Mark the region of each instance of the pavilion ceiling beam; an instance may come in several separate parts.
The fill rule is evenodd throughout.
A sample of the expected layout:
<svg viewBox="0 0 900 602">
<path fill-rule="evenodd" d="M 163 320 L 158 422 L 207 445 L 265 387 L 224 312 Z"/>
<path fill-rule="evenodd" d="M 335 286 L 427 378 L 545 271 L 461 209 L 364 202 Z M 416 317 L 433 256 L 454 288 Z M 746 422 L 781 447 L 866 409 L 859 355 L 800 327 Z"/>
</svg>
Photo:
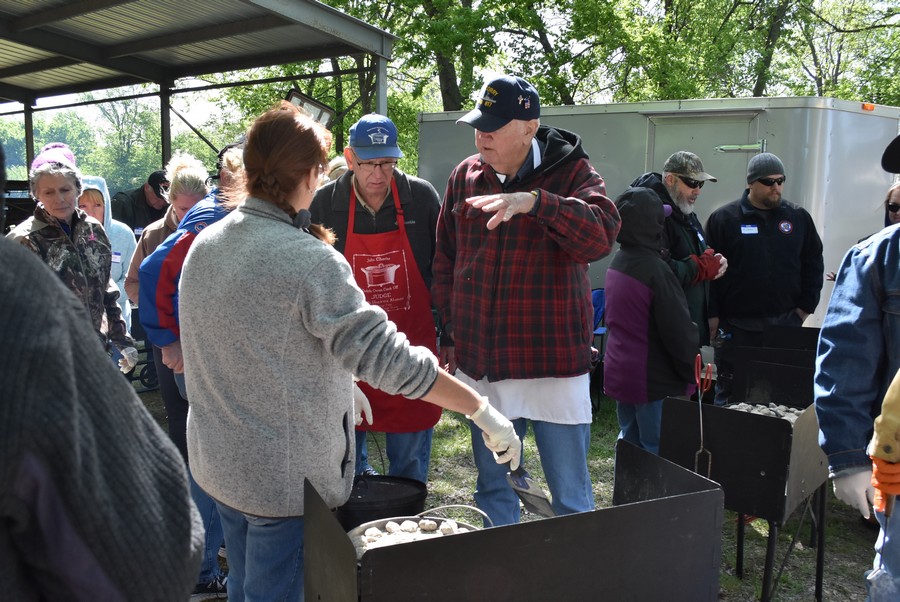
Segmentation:
<svg viewBox="0 0 900 602">
<path fill-rule="evenodd" d="M 10 20 L 9 25 L 12 31 L 22 32 L 103 10 L 131 3 L 138 0 L 80 0 L 56 5 L 49 8 L 33 12 L 24 16 Z"/>
<path fill-rule="evenodd" d="M 55 32 L 42 29 L 37 29 L 21 32 L 10 29 L 10 20 L 0 18 L 0 38 L 7 39 L 27 47 L 35 48 L 51 54 L 74 59 L 78 62 L 93 64 L 152 82 L 167 79 L 168 71 L 160 65 L 132 57 L 116 58 L 105 58 L 102 47 Z"/>
<path fill-rule="evenodd" d="M 132 55 L 142 52 L 158 50 L 187 45 L 191 45 L 270 29 L 292 25 L 292 23 L 272 15 L 264 15 L 259 17 L 216 25 L 174 32 L 158 36 L 145 38 L 108 46 L 104 51 L 104 55 L 108 58 L 114 58 Z"/>
</svg>

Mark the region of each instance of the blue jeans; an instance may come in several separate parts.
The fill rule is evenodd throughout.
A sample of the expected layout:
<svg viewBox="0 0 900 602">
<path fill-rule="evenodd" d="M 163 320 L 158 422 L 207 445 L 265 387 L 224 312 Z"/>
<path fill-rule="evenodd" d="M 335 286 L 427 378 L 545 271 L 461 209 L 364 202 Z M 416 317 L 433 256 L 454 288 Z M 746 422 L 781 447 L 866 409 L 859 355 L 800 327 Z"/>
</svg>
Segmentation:
<svg viewBox="0 0 900 602">
<path fill-rule="evenodd" d="M 183 372 L 179 373 L 173 371 L 173 375 L 176 385 L 181 396 L 185 399 L 187 399 L 186 386 L 185 377 Z"/>
<path fill-rule="evenodd" d="M 228 554 L 229 574 L 227 587 L 229 602 L 302 602 L 304 598 L 304 566 L 303 557 L 304 535 L 304 517 L 278 518 L 258 517 L 242 513 L 223 504 L 217 503 L 224 528 Z"/>
<path fill-rule="evenodd" d="M 180 392 L 172 370 L 162 362 L 161 348 L 152 345 L 152 352 L 157 374 L 160 394 L 166 410 L 169 436 L 181 453 L 185 461 L 188 462 L 186 436 L 186 422 L 188 411 L 188 401 Z"/>
<path fill-rule="evenodd" d="M 883 512 L 876 512 L 876 518 L 882 527 L 875 545 L 876 554 L 872 571 L 867 572 L 867 602 L 896 602 L 900 597 L 900 522 L 895 515 L 888 523 L 888 531 L 884 531 L 885 519 Z M 882 574 L 873 578 L 873 572 L 883 563 Z"/>
<path fill-rule="evenodd" d="M 427 482 L 432 444 L 433 428 L 421 431 L 406 433 L 386 433 L 386 449 L 389 465 L 388 475 L 414 479 L 424 483 Z M 366 431 L 356 431 L 356 467 L 355 474 L 360 475 L 368 468 L 372 468 L 368 461 Z"/>
<path fill-rule="evenodd" d="M 623 439 L 658 456 L 663 399 L 641 404 L 633 404 L 617 402 L 617 418 L 621 430 L 618 438 Z"/>
<path fill-rule="evenodd" d="M 590 424 L 568 425 L 532 420 L 531 423 L 545 476 L 552 498 L 552 506 L 557 515 L 594 510 L 594 501 L 591 481 L 587 466 L 587 455 L 590 443 Z M 491 451 L 485 446 L 481 430 L 470 421 L 474 458 L 478 473 L 475 495 L 476 505 L 488 515 L 495 526 L 518 523 L 521 515 L 519 498 L 505 478 L 509 468 L 507 464 L 497 464 Z M 512 421 L 519 437 L 523 440 L 527 430 L 528 419 L 520 418 Z"/>
<path fill-rule="evenodd" d="M 199 574 L 198 583 L 209 583 L 222 574 L 218 561 L 218 552 L 224 540 L 223 527 L 216 504 L 213 499 L 196 483 L 189 470 L 190 489 L 192 498 L 199 511 L 205 531 L 205 541 L 203 557 Z"/>
</svg>

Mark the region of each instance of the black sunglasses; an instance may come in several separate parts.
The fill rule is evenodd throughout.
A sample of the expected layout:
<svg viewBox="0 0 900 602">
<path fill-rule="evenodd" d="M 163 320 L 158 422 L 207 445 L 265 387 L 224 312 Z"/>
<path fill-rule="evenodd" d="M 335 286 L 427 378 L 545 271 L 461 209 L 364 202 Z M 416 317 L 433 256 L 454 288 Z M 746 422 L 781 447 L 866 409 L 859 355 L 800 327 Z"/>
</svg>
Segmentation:
<svg viewBox="0 0 900 602">
<path fill-rule="evenodd" d="M 891 213 L 897 213 L 900 208 L 900 204 L 894 203 L 888 203 L 887 206 L 887 210 Z"/>
<path fill-rule="evenodd" d="M 779 178 L 760 178 L 756 180 L 766 186 L 770 187 L 776 185 L 783 185 L 787 178 L 783 176 Z"/>
<path fill-rule="evenodd" d="M 703 187 L 706 181 L 700 181 L 692 179 L 680 175 L 676 176 L 687 186 L 692 189 L 698 189 Z"/>
</svg>

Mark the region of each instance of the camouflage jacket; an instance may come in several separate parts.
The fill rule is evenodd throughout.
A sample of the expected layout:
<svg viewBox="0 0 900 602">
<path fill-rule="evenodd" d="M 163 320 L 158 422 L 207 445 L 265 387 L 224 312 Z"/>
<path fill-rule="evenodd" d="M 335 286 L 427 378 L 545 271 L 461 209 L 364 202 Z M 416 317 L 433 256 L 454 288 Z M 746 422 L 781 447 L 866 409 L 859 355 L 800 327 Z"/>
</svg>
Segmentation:
<svg viewBox="0 0 900 602">
<path fill-rule="evenodd" d="M 38 254 L 72 292 L 79 298 L 89 311 L 93 325 L 106 347 L 111 343 L 120 349 L 135 345 L 128 333 L 118 303 L 119 289 L 110 277 L 112 255 L 110 242 L 101 225 L 79 209 L 75 210 L 71 227 L 71 236 L 67 235 L 57 219 L 46 212 L 40 202 L 31 217 L 14 228 L 7 236 Z"/>
</svg>

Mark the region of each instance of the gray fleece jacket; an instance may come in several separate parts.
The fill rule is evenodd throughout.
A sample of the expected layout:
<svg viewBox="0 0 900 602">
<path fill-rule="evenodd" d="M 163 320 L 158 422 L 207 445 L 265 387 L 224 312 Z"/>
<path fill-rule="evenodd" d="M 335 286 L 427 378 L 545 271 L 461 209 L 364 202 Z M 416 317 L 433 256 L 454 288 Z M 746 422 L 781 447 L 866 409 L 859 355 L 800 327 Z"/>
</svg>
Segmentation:
<svg viewBox="0 0 900 602">
<path fill-rule="evenodd" d="M 146 410 L 129 382 L 113 366 L 99 341 L 85 306 L 36 255 L 11 241 L 0 239 L 0 345 L 0 599 L 19 602 L 59 601 L 150 602 L 186 601 L 196 583 L 203 549 L 203 525 L 190 496 L 187 472 L 179 452 Z"/>
<path fill-rule="evenodd" d="M 196 480 L 212 497 L 237 510 L 257 516 L 284 517 L 304 515 L 303 478 L 309 478 L 329 506 L 339 506 L 348 498 L 353 479 L 354 443 L 352 373 L 385 392 L 418 398 L 428 393 L 437 376 L 437 360 L 426 348 L 412 347 L 381 309 L 367 304 L 346 260 L 334 249 L 292 225 L 290 217 L 270 203 L 251 197 L 223 220 L 204 229 L 189 250 L 181 275 L 179 310 L 187 387 L 191 402 L 187 435 L 191 470 Z"/>
</svg>

